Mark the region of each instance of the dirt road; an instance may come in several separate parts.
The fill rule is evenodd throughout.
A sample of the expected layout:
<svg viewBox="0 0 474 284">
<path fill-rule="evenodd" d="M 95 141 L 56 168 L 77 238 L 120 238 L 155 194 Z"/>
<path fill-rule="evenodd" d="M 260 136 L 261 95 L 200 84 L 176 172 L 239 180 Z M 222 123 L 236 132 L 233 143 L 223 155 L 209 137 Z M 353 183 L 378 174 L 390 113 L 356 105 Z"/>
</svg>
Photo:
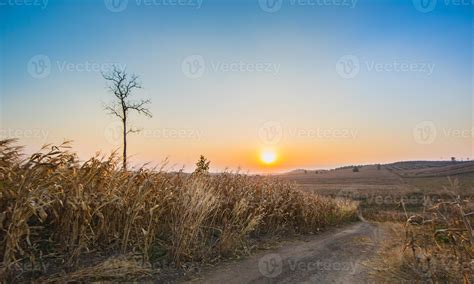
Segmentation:
<svg viewBox="0 0 474 284">
<path fill-rule="evenodd" d="M 192 282 L 203 283 L 332 283 L 366 283 L 369 269 L 364 262 L 373 257 L 382 235 L 378 227 L 369 223 L 360 222 L 337 229 L 332 229 L 319 235 L 313 236 L 300 240 L 283 244 L 281 248 L 271 251 L 266 251 L 250 257 L 244 261 L 224 264 L 211 271 L 205 272 L 200 279 Z"/>
</svg>

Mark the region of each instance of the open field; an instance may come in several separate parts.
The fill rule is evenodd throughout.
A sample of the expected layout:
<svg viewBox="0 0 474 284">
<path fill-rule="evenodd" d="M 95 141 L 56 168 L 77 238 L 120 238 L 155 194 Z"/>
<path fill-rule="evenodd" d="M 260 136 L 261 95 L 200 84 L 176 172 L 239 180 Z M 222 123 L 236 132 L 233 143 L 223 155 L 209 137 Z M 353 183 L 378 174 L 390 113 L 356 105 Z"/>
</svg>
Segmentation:
<svg viewBox="0 0 474 284">
<path fill-rule="evenodd" d="M 337 194 L 338 190 L 350 189 L 351 190 L 359 190 L 369 193 L 415 193 L 424 192 L 422 193 L 438 194 L 443 193 L 445 186 L 449 186 L 448 177 L 459 179 L 462 194 L 474 194 L 474 162 L 461 162 L 453 164 L 452 162 L 406 162 L 383 165 L 378 170 L 376 165 L 371 165 L 359 167 L 360 172 L 353 172 L 352 168 L 348 168 L 325 171 L 300 171 L 297 173 L 290 173 L 277 176 L 284 180 L 295 182 L 302 189 L 323 194 Z M 405 164 L 404 168 L 398 165 Z M 420 168 L 420 164 L 424 166 Z"/>
<path fill-rule="evenodd" d="M 299 172 L 295 174 L 284 174 L 277 177 L 287 181 L 295 182 L 299 188 L 309 191 L 327 195 L 336 195 L 339 190 L 345 189 L 367 191 L 395 191 L 404 192 L 413 191 L 414 189 L 409 187 L 400 177 L 385 169 L 377 170 L 376 166 L 367 166 L 360 168 L 360 172 L 353 172 L 352 168 L 324 171 L 315 171 Z"/>
<path fill-rule="evenodd" d="M 415 212 L 423 209 L 425 205 L 431 204 L 440 198 L 450 196 L 446 190 L 452 186 L 449 179 L 458 181 L 457 194 L 466 197 L 474 196 L 474 162 L 462 162 L 453 164 L 452 162 L 406 162 L 386 165 L 381 165 L 380 169 L 375 165 L 371 165 L 359 167 L 359 172 L 353 172 L 351 167 L 347 168 L 325 171 L 301 171 L 277 176 L 283 180 L 292 182 L 299 188 L 306 191 L 333 197 L 342 197 L 356 200 L 361 202 L 361 207 L 368 217 L 374 216 L 379 221 L 387 213 L 398 215 L 400 219 L 405 219 L 400 201 L 404 202 L 407 210 Z"/>
<path fill-rule="evenodd" d="M 375 275 L 379 282 L 391 279 L 395 281 L 436 281 L 460 283 L 472 283 L 474 276 L 474 251 L 473 244 L 474 232 L 471 225 L 474 221 L 474 162 L 416 162 L 405 162 L 379 166 L 375 165 L 357 167 L 359 172 L 353 172 L 352 167 L 327 171 L 300 171 L 282 175 L 278 178 L 295 183 L 297 187 L 307 191 L 327 196 L 352 199 L 360 202 L 360 212 L 364 219 L 381 223 L 380 227 L 386 232 L 376 259 L 369 262 L 369 266 L 378 271 Z"/>
</svg>

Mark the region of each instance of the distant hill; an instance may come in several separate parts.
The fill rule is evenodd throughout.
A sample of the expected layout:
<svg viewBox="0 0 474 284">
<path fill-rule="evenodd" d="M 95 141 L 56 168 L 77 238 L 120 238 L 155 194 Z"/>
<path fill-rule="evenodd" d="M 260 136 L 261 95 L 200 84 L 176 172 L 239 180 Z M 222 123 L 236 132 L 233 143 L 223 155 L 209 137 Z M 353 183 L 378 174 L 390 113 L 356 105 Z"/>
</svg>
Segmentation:
<svg viewBox="0 0 474 284">
<path fill-rule="evenodd" d="M 295 174 L 305 174 L 303 173 L 307 172 L 311 170 L 300 169 L 297 169 L 290 171 L 283 174 L 290 174 L 288 175 Z"/>
<path fill-rule="evenodd" d="M 451 176 L 470 173 L 474 173 L 474 161 L 462 161 L 458 162 L 446 161 L 407 161 L 405 162 L 398 162 L 390 164 L 384 165 L 385 168 L 392 171 L 401 176 L 406 177 L 423 177 L 446 176 Z"/>
<path fill-rule="evenodd" d="M 408 177 L 416 177 L 445 176 L 456 175 L 474 172 L 474 161 L 421 161 L 402 161 L 386 164 L 381 164 L 381 166 L 401 176 Z M 318 170 L 296 169 L 285 173 L 282 175 L 298 175 L 308 173 L 324 173 L 330 170 Z M 355 166 L 353 165 L 349 165 L 336 168 L 329 171 L 337 171 L 351 169 Z M 356 165 L 360 168 L 365 167 L 375 167 L 377 164 L 371 165 Z"/>
<path fill-rule="evenodd" d="M 297 175 L 301 174 L 318 173 L 323 173 L 329 171 L 327 170 L 312 170 L 300 169 L 296 169 L 282 174 L 283 175 Z"/>
</svg>

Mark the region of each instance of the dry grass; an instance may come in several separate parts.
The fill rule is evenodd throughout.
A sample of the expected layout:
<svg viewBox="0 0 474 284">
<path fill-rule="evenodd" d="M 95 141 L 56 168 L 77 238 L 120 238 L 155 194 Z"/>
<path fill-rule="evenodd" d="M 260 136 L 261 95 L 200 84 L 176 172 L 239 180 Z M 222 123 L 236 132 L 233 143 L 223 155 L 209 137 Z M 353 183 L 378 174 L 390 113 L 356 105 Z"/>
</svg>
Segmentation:
<svg viewBox="0 0 474 284">
<path fill-rule="evenodd" d="M 71 152 L 67 143 L 58 147 L 49 146 L 30 157 L 22 158 L 20 148 L 14 146 L 15 140 L 2 140 L 0 146 L 0 280 L 15 281 L 38 279 L 44 281 L 54 279 L 59 281 L 127 277 L 157 273 L 151 267 L 164 260 L 178 266 L 186 262 L 211 262 L 223 257 L 235 255 L 239 251 L 245 251 L 249 238 L 270 235 L 313 232 L 319 228 L 356 219 L 356 204 L 349 202 L 339 201 L 296 190 L 290 184 L 260 177 L 254 177 L 233 173 L 224 173 L 216 175 L 189 175 L 182 173 L 168 173 L 161 170 L 140 169 L 126 172 L 119 170 L 119 160 L 113 155 L 106 158 L 95 157 L 80 164 L 75 154 Z M 131 256 L 139 261 L 124 261 L 123 256 Z"/>
<path fill-rule="evenodd" d="M 448 199 L 439 200 L 432 206 L 426 207 L 423 213 L 412 215 L 406 215 L 406 224 L 394 223 L 386 226 L 391 230 L 391 236 L 385 241 L 380 258 L 372 264 L 378 271 L 378 280 L 389 279 L 395 279 L 399 281 L 411 281 L 415 280 L 430 283 L 471 283 L 474 279 L 474 232 L 471 224 L 474 216 L 474 209 L 472 197 L 468 198 L 460 198 L 458 182 L 450 180 L 451 187 L 448 193 L 452 196 Z M 403 239 L 404 246 L 400 245 Z"/>
<path fill-rule="evenodd" d="M 468 283 L 472 283 L 474 272 L 474 232 L 470 222 L 474 216 L 474 211 L 472 205 L 472 197 L 468 198 L 460 198 L 459 185 L 457 180 L 452 181 L 449 179 L 451 186 L 450 190 L 446 189 L 451 195 L 450 200 L 439 200 L 436 205 L 428 208 L 424 214 L 411 216 L 407 219 L 406 226 L 406 238 L 404 250 L 410 250 L 413 258 L 413 262 L 414 271 L 424 280 L 454 281 Z"/>
</svg>

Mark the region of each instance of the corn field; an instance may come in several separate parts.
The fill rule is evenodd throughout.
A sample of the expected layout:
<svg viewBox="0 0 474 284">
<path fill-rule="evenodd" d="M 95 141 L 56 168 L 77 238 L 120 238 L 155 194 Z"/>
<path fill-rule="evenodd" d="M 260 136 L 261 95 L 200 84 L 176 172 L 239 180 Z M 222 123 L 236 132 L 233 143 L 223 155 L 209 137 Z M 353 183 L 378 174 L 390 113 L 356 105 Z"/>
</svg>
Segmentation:
<svg viewBox="0 0 474 284">
<path fill-rule="evenodd" d="M 291 233 L 305 233 L 314 232 L 324 227 L 356 219 L 356 207 L 354 203 L 326 198 L 296 190 L 292 185 L 269 178 L 226 172 L 219 174 L 198 175 L 144 168 L 128 171 L 120 170 L 120 161 L 116 155 L 94 157 L 81 163 L 68 142 L 58 146 L 46 146 L 40 151 L 30 156 L 25 156 L 15 140 L 1 140 L 0 148 L 0 281 L 84 281 L 105 278 L 136 277 L 158 273 L 151 268 L 153 263 L 163 259 L 178 266 L 186 262 L 207 263 L 247 251 L 249 240 L 264 236 L 281 236 Z M 123 258 L 131 255 L 140 260 L 128 261 Z"/>
</svg>

